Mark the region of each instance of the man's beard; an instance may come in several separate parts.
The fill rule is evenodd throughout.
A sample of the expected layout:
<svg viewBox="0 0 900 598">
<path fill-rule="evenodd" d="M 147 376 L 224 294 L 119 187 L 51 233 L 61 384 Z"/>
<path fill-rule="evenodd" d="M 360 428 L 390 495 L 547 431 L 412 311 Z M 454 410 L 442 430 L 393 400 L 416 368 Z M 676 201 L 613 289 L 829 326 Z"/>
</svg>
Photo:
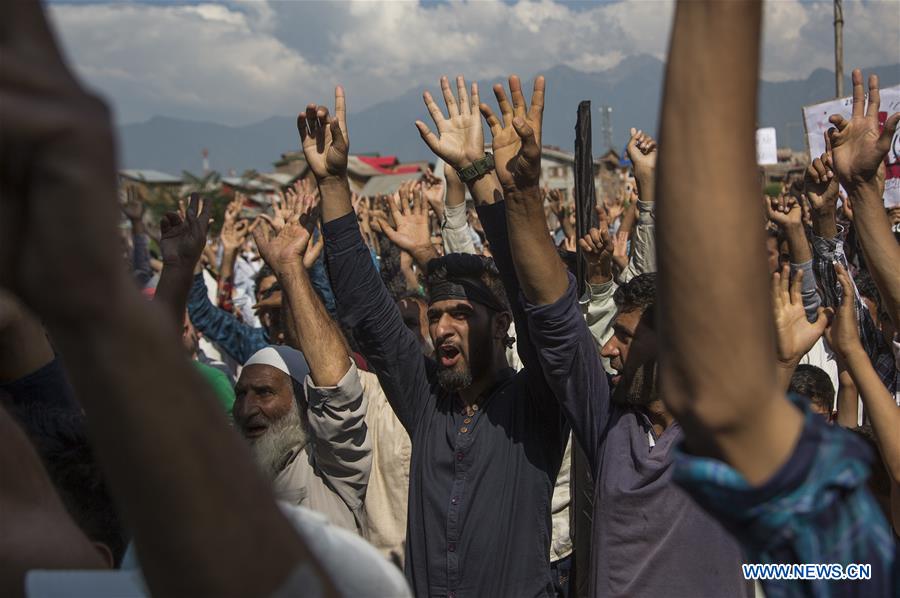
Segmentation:
<svg viewBox="0 0 900 598">
<path fill-rule="evenodd" d="M 458 391 L 471 385 L 473 381 L 473 377 L 470 369 L 467 364 L 461 361 L 457 366 L 450 368 L 445 368 L 439 367 L 437 374 L 437 379 L 442 388 L 449 391 Z"/>
<path fill-rule="evenodd" d="M 620 406 L 633 408 L 644 407 L 658 400 L 657 361 L 651 360 L 638 367 L 628 384 L 623 378 L 613 391 L 612 401 Z"/>
<path fill-rule="evenodd" d="M 300 417 L 299 410 L 295 403 L 289 413 L 268 427 L 263 435 L 257 438 L 249 440 L 250 448 L 256 463 L 267 476 L 274 479 L 281 470 L 288 455 L 294 448 L 301 449 L 306 445 L 308 439 L 306 430 Z"/>
</svg>

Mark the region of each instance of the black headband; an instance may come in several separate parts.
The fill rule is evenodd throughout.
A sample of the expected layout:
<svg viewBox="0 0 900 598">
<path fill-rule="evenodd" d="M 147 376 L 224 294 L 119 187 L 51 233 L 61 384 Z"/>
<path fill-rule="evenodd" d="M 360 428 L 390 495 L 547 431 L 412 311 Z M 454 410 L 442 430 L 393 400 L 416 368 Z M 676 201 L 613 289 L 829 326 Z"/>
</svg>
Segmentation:
<svg viewBox="0 0 900 598">
<path fill-rule="evenodd" d="M 503 307 L 486 285 L 480 281 L 473 281 L 465 278 L 455 279 L 442 278 L 432 282 L 429 286 L 429 298 L 431 303 L 444 300 L 468 300 L 479 303 L 494 311 L 501 312 L 509 311 Z"/>
</svg>

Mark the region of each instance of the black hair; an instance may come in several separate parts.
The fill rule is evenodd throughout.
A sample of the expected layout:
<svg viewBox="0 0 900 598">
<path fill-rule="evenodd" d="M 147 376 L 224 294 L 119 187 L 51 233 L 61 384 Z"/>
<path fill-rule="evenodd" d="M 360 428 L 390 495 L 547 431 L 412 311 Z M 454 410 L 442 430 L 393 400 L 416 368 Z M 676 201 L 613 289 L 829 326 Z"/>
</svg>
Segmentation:
<svg viewBox="0 0 900 598">
<path fill-rule="evenodd" d="M 257 293 L 261 283 L 264 278 L 275 276 L 274 272 L 268 265 L 264 263 L 261 268 L 254 277 L 254 284 Z"/>
<path fill-rule="evenodd" d="M 817 405 L 826 413 L 832 413 L 835 396 L 835 390 L 832 380 L 825 371 L 818 367 L 810 364 L 799 364 L 795 370 L 790 382 L 789 391 L 804 396 Z"/>
<path fill-rule="evenodd" d="M 854 276 L 854 282 L 861 296 L 870 300 L 880 307 L 881 303 L 881 299 L 876 285 L 869 271 L 865 269 L 860 269 Z"/>
<path fill-rule="evenodd" d="M 427 265 L 426 288 L 430 289 L 433 285 L 439 284 L 449 280 L 460 279 L 478 280 L 484 284 L 497 304 L 505 311 L 510 311 L 509 302 L 496 265 L 492 258 L 473 254 L 451 253 L 444 256 L 430 260 Z"/>
<path fill-rule="evenodd" d="M 618 287 L 614 294 L 613 299 L 619 311 L 624 312 L 640 310 L 648 317 L 647 323 L 653 325 L 656 295 L 656 272 L 649 272 L 638 276 Z"/>
</svg>

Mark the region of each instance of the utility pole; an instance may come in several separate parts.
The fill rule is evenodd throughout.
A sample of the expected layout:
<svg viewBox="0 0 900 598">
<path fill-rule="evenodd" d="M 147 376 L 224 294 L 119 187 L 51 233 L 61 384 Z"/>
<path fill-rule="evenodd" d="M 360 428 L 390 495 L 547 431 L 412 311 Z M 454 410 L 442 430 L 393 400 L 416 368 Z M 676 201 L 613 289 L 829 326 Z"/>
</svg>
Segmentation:
<svg viewBox="0 0 900 598">
<path fill-rule="evenodd" d="M 834 23 L 835 45 L 835 73 L 836 95 L 837 98 L 843 97 L 843 42 L 842 31 L 844 22 L 843 17 L 842 0 L 834 0 Z"/>
<path fill-rule="evenodd" d="M 613 148 L 613 134 L 611 121 L 612 107 L 605 105 L 599 107 L 601 114 L 601 134 L 604 144 L 608 150 Z"/>
</svg>

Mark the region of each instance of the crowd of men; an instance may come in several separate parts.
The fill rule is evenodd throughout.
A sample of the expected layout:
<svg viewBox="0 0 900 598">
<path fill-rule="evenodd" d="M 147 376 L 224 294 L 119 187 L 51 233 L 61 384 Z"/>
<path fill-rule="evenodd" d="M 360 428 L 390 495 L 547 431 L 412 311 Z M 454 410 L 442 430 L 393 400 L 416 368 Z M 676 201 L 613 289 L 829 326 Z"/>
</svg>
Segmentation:
<svg viewBox="0 0 900 598">
<path fill-rule="evenodd" d="M 540 163 L 545 81 L 538 75 L 528 98 L 517 76 L 493 88 L 498 111 L 482 101 L 477 83 L 440 78 L 442 105 L 426 90 L 423 99 L 434 123 L 414 123 L 442 169 L 383 198 L 353 195 L 346 175 L 350 143 L 345 91 L 336 87 L 333 108 L 310 103 L 296 121 L 311 178 L 285 190 L 269 211 L 246 219 L 242 196 L 227 206 L 218 235 L 210 235 L 212 204 L 195 194 L 161 220 L 154 256 L 141 201 L 118 202 L 112 129 L 106 107 L 80 87 L 62 59 L 37 0 L 17 0 L 0 8 L 0 132 L 0 595 L 64 595 L 319 596 L 895 596 L 900 589 L 900 235 L 900 212 L 883 207 L 885 161 L 900 113 L 879 124 L 878 80 L 854 70 L 852 118 L 832 117 L 826 151 L 776 196 L 763 196 L 754 150 L 761 2 L 681 1 L 676 8 L 663 100 L 659 142 L 634 128 L 627 146 L 635 191 L 601 198 L 588 233 L 578 239 L 570 196 L 542 187 Z M 747 580 L 743 563 L 869 565 L 865 578 Z M 123 215 L 132 223 L 124 257 L 117 230 Z M 587 258 L 586 282 L 578 291 L 576 248 Z"/>
</svg>

